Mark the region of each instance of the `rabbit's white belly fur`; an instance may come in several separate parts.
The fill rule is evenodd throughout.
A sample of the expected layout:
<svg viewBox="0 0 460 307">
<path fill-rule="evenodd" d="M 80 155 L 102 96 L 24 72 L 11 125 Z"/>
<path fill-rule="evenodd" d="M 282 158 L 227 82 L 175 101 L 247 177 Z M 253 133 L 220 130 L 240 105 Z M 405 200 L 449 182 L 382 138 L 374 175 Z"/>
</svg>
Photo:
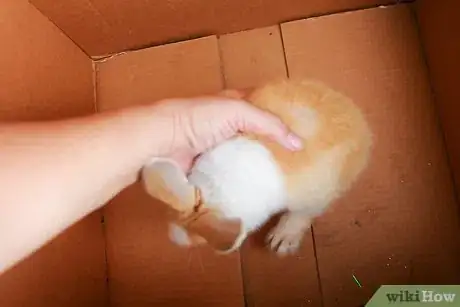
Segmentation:
<svg viewBox="0 0 460 307">
<path fill-rule="evenodd" d="M 268 149 L 258 142 L 244 137 L 238 137 L 223 143 L 201 156 L 195 164 L 189 177 L 190 182 L 200 188 L 207 207 L 218 208 L 227 218 L 241 218 L 244 226 L 248 232 L 254 231 L 263 224 L 273 215 L 285 208 L 286 190 L 283 174 L 276 161 Z"/>
</svg>

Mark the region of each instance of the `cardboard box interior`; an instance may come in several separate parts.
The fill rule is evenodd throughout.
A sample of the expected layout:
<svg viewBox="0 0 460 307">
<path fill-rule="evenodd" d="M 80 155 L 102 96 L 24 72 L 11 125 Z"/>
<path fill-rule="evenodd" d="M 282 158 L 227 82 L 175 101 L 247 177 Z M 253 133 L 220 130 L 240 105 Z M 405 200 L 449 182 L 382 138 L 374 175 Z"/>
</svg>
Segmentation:
<svg viewBox="0 0 460 307">
<path fill-rule="evenodd" d="M 456 196 L 460 173 L 460 133 L 456 126 L 460 93 L 457 89 L 456 73 L 460 70 L 460 41 L 453 38 L 455 30 L 460 31 L 460 4 L 454 0 L 419 0 L 412 4 L 404 4 L 400 1 L 340 0 L 185 1 L 98 1 L 2 0 L 0 14 L 0 120 L 42 120 L 79 116 L 175 96 L 189 96 L 216 92 L 224 88 L 252 87 L 273 79 L 304 76 L 320 79 L 352 97 L 368 118 L 375 136 L 375 145 L 370 166 L 350 192 L 314 224 L 313 230 L 307 237 L 299 255 L 280 259 L 261 246 L 260 233 L 249 239 L 240 252 L 224 257 L 215 255 L 207 249 L 184 251 L 172 245 L 167 238 L 164 208 L 146 195 L 138 184 L 129 187 L 99 212 L 91 214 L 30 257 L 0 277 L 0 306 L 179 306 L 191 303 L 202 306 L 356 306 L 364 304 L 381 284 L 460 284 L 459 209 Z M 364 288 L 359 288 L 352 279 L 353 274 L 358 277 Z"/>
</svg>

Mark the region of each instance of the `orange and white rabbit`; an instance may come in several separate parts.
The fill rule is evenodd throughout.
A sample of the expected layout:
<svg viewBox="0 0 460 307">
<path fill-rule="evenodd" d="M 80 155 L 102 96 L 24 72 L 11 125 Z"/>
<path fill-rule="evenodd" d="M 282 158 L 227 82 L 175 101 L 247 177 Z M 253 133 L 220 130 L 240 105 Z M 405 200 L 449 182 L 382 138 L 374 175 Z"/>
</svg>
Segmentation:
<svg viewBox="0 0 460 307">
<path fill-rule="evenodd" d="M 148 194 L 168 204 L 178 212 L 177 218 L 170 226 L 170 237 L 176 244 L 189 245 L 207 243 L 219 251 L 231 252 L 239 247 L 247 236 L 258 229 L 275 214 L 286 211 L 275 228 L 270 233 L 267 239 L 271 248 L 280 254 L 295 253 L 305 233 L 310 227 L 313 219 L 322 213 L 349 188 L 368 163 L 372 142 L 372 135 L 364 116 L 352 100 L 322 83 L 311 80 L 284 80 L 268 84 L 253 91 L 248 98 L 251 103 L 280 117 L 290 129 L 303 139 L 303 149 L 296 152 L 289 151 L 274 142 L 257 135 L 242 134 L 229 140 L 202 154 L 197 160 L 187 177 L 173 161 L 162 159 L 155 159 L 142 170 L 143 181 Z"/>
</svg>

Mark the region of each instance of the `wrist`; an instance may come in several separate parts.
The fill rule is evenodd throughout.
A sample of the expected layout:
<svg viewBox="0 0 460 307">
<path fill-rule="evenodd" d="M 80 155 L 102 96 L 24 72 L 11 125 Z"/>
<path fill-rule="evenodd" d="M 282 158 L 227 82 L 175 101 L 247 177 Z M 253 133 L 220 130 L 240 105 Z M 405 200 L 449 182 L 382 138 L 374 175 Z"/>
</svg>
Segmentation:
<svg viewBox="0 0 460 307">
<path fill-rule="evenodd" d="M 114 116 L 118 126 L 118 130 L 123 137 L 120 143 L 129 153 L 133 161 L 138 161 L 140 168 L 147 163 L 151 159 L 156 156 L 163 156 L 169 152 L 173 138 L 172 133 L 173 132 L 171 118 L 155 105 L 148 105 L 146 106 L 139 106 L 119 111 L 120 112 Z"/>
</svg>

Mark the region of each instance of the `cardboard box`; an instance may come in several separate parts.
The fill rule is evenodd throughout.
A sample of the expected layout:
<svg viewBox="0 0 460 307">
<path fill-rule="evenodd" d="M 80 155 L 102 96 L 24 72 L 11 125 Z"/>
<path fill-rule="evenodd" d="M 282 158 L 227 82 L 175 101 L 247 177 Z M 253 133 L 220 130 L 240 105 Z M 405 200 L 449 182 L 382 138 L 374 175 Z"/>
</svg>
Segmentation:
<svg viewBox="0 0 460 307">
<path fill-rule="evenodd" d="M 352 97 L 363 109 L 375 134 L 375 146 L 370 166 L 354 188 L 329 212 L 317 221 L 298 256 L 280 259 L 258 244 L 258 235 L 248 241 L 240 252 L 225 257 L 215 255 L 207 249 L 184 251 L 171 244 L 167 238 L 163 208 L 150 199 L 137 184 L 126 189 L 103 209 L 90 215 L 33 255 L 0 277 L 0 306 L 183 306 L 191 304 L 202 306 L 357 306 L 365 303 L 381 284 L 460 284 L 459 210 L 456 193 L 460 185 L 460 130 L 456 128 L 459 109 L 458 72 L 460 68 L 460 40 L 454 37 L 460 29 L 460 3 L 455 0 L 418 0 L 411 4 L 381 0 L 306 0 L 214 1 L 3 0 L 0 6 L 0 120 L 42 120 L 78 116 L 136 104 L 151 103 L 160 98 L 214 93 L 224 88 L 251 87 L 279 77 L 307 76 L 321 79 Z M 359 279 L 362 289 L 353 280 L 353 275 Z"/>
</svg>

